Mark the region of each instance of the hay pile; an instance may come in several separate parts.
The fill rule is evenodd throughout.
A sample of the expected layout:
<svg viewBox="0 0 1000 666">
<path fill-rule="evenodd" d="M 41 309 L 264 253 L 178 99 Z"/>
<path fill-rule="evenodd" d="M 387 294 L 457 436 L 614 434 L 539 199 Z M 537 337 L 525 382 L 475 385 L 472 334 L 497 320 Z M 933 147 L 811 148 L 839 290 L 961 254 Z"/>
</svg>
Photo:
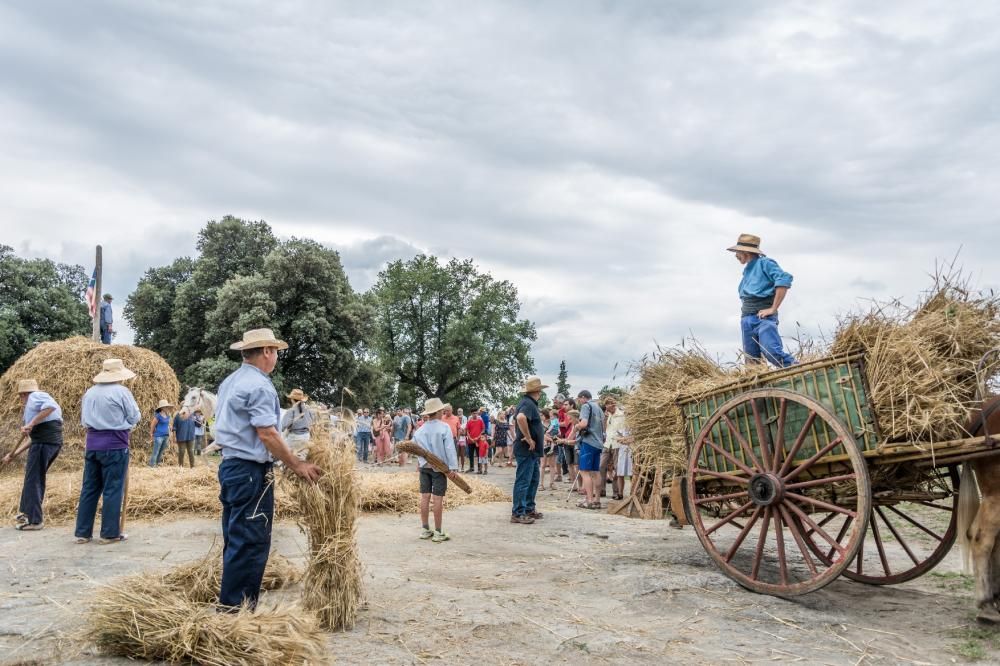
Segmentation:
<svg viewBox="0 0 1000 666">
<path fill-rule="evenodd" d="M 214 544 L 203 558 L 175 567 L 160 577 L 161 581 L 172 589 L 183 590 L 189 600 L 200 603 L 217 603 L 222 580 L 222 547 Z M 303 571 L 285 557 L 272 551 L 269 556 L 260 588 L 268 591 L 284 588 L 301 580 Z"/>
<path fill-rule="evenodd" d="M 973 293 L 957 275 L 940 275 L 916 307 L 907 308 L 898 302 L 874 307 L 869 311 L 843 317 L 830 348 L 817 352 L 829 355 L 865 354 L 871 398 L 884 441 L 929 443 L 968 436 L 963 427 L 974 404 L 979 380 L 975 367 L 985 353 L 1000 346 L 1000 300 L 992 294 Z M 686 468 L 686 449 L 683 419 L 676 402 L 680 396 L 725 389 L 728 385 L 767 370 L 762 366 L 722 366 L 695 343 L 658 351 L 650 358 L 642 360 L 635 369 L 639 379 L 626 404 L 626 421 L 635 437 L 634 454 L 637 468 L 661 467 L 668 475 Z M 988 367 L 986 376 L 997 371 Z"/>
<path fill-rule="evenodd" d="M 84 392 L 93 385 L 92 379 L 101 369 L 102 362 L 109 358 L 119 358 L 138 376 L 124 384 L 133 392 L 143 415 L 143 423 L 148 421 L 158 401 L 164 398 L 176 403 L 180 393 L 180 385 L 174 372 L 164 359 L 151 350 L 128 345 L 105 345 L 80 336 L 60 341 L 44 342 L 22 356 L 0 378 L 0 421 L 19 420 L 22 410 L 16 391 L 17 381 L 26 378 L 36 378 L 42 390 L 51 394 L 62 407 L 66 442 L 79 445 L 85 434 L 80 421 L 80 404 Z M 149 448 L 151 444 L 146 437 L 134 437 L 133 448 Z"/>
<path fill-rule="evenodd" d="M 295 607 L 281 606 L 253 611 L 244 608 L 237 613 L 217 613 L 214 602 L 217 586 L 210 591 L 205 584 L 221 572 L 217 549 L 203 560 L 179 568 L 162 575 L 144 574 L 129 577 L 98 590 L 88 616 L 86 639 L 94 642 L 105 654 L 178 663 L 196 663 L 211 666 L 329 663 L 324 635 L 314 615 Z M 269 581 L 278 587 L 290 582 L 272 569 Z"/>
<path fill-rule="evenodd" d="M 964 427 L 975 404 L 979 379 L 976 367 L 984 354 L 1000 346 L 1000 300 L 992 295 L 972 293 L 959 279 L 939 277 L 935 286 L 914 309 L 897 302 L 873 307 L 871 311 L 842 321 L 830 350 L 832 354 L 866 353 L 870 394 L 883 438 L 888 442 L 910 441 L 930 443 L 969 436 Z"/>
<path fill-rule="evenodd" d="M 126 512 L 128 521 L 170 518 L 181 515 L 217 518 L 220 514 L 219 489 L 216 469 L 208 466 L 185 468 L 162 466 L 156 469 L 137 465 L 130 468 L 129 502 Z M 419 511 L 419 482 L 416 474 L 411 472 L 391 473 L 367 473 L 354 471 L 361 510 L 367 512 L 415 513 Z M 46 523 L 54 525 L 70 523 L 75 519 L 82 476 L 81 471 L 49 471 L 44 506 Z M 510 500 L 509 495 L 495 485 L 470 477 L 467 481 L 473 488 L 472 494 L 449 493 L 445 501 L 448 508 Z M 20 473 L 0 477 L 0 519 L 13 519 L 19 502 L 23 477 Z M 276 517 L 283 519 L 296 519 L 299 515 L 298 505 L 289 497 L 285 484 L 279 484 L 276 490 Z"/>
<path fill-rule="evenodd" d="M 353 442 L 346 436 L 339 434 L 331 439 L 329 435 L 312 441 L 308 453 L 308 461 L 320 467 L 325 473 L 316 484 L 311 484 L 288 471 L 282 476 L 282 483 L 299 509 L 299 524 L 308 536 L 310 552 L 309 561 L 303 582 L 303 607 L 317 614 L 323 628 L 334 630 L 347 630 L 354 627 L 363 594 L 361 581 L 362 571 L 356 536 L 356 522 L 359 511 L 360 498 L 353 470 L 355 458 Z"/>
</svg>

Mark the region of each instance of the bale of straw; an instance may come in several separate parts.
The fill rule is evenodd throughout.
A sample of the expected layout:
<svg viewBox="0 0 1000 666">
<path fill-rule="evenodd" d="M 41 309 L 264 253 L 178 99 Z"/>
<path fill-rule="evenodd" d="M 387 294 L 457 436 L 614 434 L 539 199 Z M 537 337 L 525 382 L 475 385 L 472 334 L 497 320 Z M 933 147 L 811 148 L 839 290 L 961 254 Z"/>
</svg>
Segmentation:
<svg viewBox="0 0 1000 666">
<path fill-rule="evenodd" d="M 170 519 L 179 516 L 200 516 L 216 518 L 220 515 L 219 488 L 216 470 L 208 465 L 193 468 L 132 466 L 130 470 L 129 502 L 126 510 L 128 520 Z M 416 513 L 419 509 L 419 484 L 417 475 L 411 472 L 355 473 L 362 511 L 369 512 Z M 49 472 L 44 504 L 45 522 L 51 525 L 72 523 L 76 515 L 82 476 L 80 470 Z M 509 501 L 509 495 L 493 484 L 477 479 L 468 479 L 473 491 L 470 495 L 451 493 L 444 499 L 448 508 L 467 505 Z M 19 473 L 0 477 L 0 519 L 10 519 L 16 514 L 22 487 L 23 476 Z M 280 519 L 295 519 L 301 514 L 297 504 L 289 495 L 286 484 L 277 484 L 275 516 Z"/>
<path fill-rule="evenodd" d="M 215 604 L 193 601 L 182 588 L 173 587 L 163 576 L 132 577 L 98 590 L 88 616 L 87 637 L 105 654 L 175 663 L 195 663 L 210 666 L 269 666 L 275 664 L 329 664 L 324 633 L 313 615 L 295 607 L 281 606 L 253 611 L 243 607 L 236 613 L 218 613 Z"/>
<path fill-rule="evenodd" d="M 308 535 L 310 556 L 303 582 L 303 606 L 317 615 L 322 626 L 331 630 L 347 630 L 353 628 L 363 596 L 361 563 L 356 540 L 356 522 L 360 507 L 359 489 L 354 477 L 355 452 L 352 441 L 342 433 L 326 438 L 311 441 L 307 460 L 319 466 L 325 473 L 315 485 L 287 472 L 284 480 L 293 501 L 299 508 L 299 524 Z"/>
<path fill-rule="evenodd" d="M 437 471 L 445 474 L 449 474 L 451 470 L 445 462 L 435 455 L 412 441 L 405 441 L 397 444 L 397 450 L 406 453 L 412 454 L 425 459 L 431 467 Z M 452 481 L 467 494 L 471 494 L 472 490 L 466 481 L 458 475 Z"/>
<path fill-rule="evenodd" d="M 92 386 L 92 379 L 101 369 L 102 362 L 109 358 L 119 358 L 138 376 L 124 383 L 132 391 L 143 414 L 143 425 L 148 421 L 159 399 L 166 399 L 176 404 L 180 394 L 180 385 L 174 372 L 164 359 L 151 350 L 129 345 L 105 345 L 80 336 L 64 340 L 41 343 L 18 359 L 0 378 L 0 421 L 18 420 L 23 410 L 16 392 L 18 379 L 36 378 L 42 390 L 51 394 L 60 405 L 63 415 L 66 446 L 79 446 L 85 434 L 80 421 L 81 400 L 85 391 Z M 146 436 L 134 437 L 132 447 L 148 450 L 151 444 Z"/>
</svg>

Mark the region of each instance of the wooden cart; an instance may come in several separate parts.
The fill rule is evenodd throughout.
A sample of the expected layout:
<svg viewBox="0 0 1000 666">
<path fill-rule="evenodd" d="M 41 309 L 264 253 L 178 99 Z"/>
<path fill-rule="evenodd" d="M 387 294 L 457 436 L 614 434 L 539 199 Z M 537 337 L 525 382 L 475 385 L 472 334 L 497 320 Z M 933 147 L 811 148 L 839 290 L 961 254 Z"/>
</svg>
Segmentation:
<svg viewBox="0 0 1000 666">
<path fill-rule="evenodd" d="M 927 444 L 913 443 L 884 444 L 870 403 L 863 356 L 826 359 L 763 374 L 707 394 L 687 396 L 680 403 L 685 419 L 689 458 L 684 484 L 684 510 L 707 552 L 726 574 L 753 591 L 789 597 L 818 590 L 842 574 L 853 580 L 873 584 L 893 584 L 911 580 L 931 570 L 947 553 L 956 539 L 958 464 L 973 457 L 1000 454 L 1000 439 L 980 437 Z"/>
</svg>

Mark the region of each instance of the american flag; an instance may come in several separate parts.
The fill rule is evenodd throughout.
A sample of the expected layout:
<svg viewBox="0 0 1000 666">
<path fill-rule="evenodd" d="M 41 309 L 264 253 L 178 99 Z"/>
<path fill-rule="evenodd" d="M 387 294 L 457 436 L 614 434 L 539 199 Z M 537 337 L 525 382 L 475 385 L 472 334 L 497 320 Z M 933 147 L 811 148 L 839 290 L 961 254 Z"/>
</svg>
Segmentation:
<svg viewBox="0 0 1000 666">
<path fill-rule="evenodd" d="M 97 310 L 97 301 L 98 297 L 96 291 L 96 286 L 97 270 L 95 266 L 91 279 L 88 284 L 85 295 L 85 299 L 89 307 L 89 313 L 92 319 L 95 317 Z"/>
</svg>

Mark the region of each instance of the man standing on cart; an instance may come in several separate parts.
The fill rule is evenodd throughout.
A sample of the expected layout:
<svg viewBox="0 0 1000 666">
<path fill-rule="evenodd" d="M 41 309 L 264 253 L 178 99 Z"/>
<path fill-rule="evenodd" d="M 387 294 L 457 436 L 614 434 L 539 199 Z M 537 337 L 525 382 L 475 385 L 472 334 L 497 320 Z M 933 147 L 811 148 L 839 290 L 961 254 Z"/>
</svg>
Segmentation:
<svg viewBox="0 0 1000 666">
<path fill-rule="evenodd" d="M 748 234 L 741 234 L 736 245 L 728 248 L 744 266 L 743 277 L 739 286 L 739 293 L 742 303 L 741 327 L 744 351 L 749 361 L 757 363 L 765 360 L 778 367 L 787 367 L 796 363 L 794 357 L 785 351 L 778 329 L 778 310 L 792 284 L 793 276 L 781 269 L 776 261 L 764 255 L 760 248 L 760 237 Z"/>
</svg>

